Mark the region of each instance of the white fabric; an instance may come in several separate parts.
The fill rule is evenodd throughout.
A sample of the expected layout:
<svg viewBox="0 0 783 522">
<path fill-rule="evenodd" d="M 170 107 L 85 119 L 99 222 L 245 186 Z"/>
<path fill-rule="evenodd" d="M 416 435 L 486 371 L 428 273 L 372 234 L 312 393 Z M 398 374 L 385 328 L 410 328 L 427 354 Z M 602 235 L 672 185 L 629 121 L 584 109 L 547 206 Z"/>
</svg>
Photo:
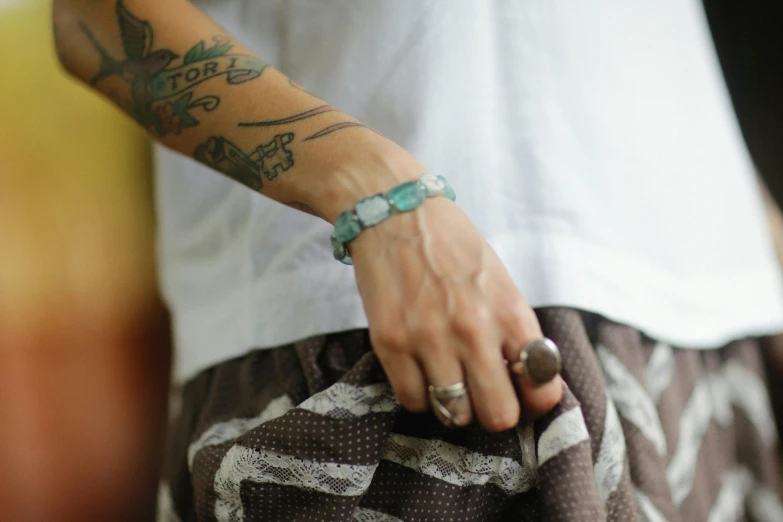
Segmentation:
<svg viewBox="0 0 783 522">
<path fill-rule="evenodd" d="M 199 4 L 258 54 L 329 102 L 354 115 L 411 151 L 433 172 L 446 175 L 456 189 L 458 201 L 500 255 L 517 284 L 533 305 L 565 305 L 595 311 L 678 347 L 715 347 L 735 338 L 780 330 L 783 319 L 781 286 L 752 167 L 733 114 L 699 0 L 580 1 L 384 0 L 202 0 Z M 176 154 L 160 149 L 157 154 L 162 290 L 173 311 L 179 379 L 187 378 L 208 366 L 258 347 L 273 347 L 317 334 L 367 326 L 351 269 L 331 259 L 328 224 L 267 199 Z"/>
</svg>

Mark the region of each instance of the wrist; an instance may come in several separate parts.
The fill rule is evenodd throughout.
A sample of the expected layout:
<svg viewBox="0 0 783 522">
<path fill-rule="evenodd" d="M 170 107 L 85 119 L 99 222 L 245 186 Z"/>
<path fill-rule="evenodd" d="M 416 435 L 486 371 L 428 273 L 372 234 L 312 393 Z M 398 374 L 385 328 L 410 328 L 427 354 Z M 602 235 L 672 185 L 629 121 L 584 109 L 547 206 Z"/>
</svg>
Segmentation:
<svg viewBox="0 0 783 522">
<path fill-rule="evenodd" d="M 383 224 L 395 214 L 411 214 L 424 204 L 427 199 L 442 196 L 454 202 L 456 195 L 448 182 L 443 176 L 437 176 L 431 173 L 425 173 L 416 182 L 410 181 L 400 184 L 393 188 L 387 193 L 380 193 L 361 200 L 354 205 L 352 209 L 344 211 L 337 219 L 331 239 L 334 257 L 341 262 L 348 264 L 353 264 L 347 244 L 358 238 L 366 229 L 375 227 Z"/>
<path fill-rule="evenodd" d="M 425 171 L 424 166 L 412 155 L 390 140 L 372 132 L 364 132 L 365 135 L 353 140 L 348 146 L 340 149 L 340 154 L 331 151 L 330 158 L 322 163 L 324 169 L 304 190 L 303 199 L 329 222 L 333 224 L 341 213 L 353 207 L 358 201 L 375 194 L 388 192 L 391 188 L 408 181 L 416 181 Z"/>
</svg>

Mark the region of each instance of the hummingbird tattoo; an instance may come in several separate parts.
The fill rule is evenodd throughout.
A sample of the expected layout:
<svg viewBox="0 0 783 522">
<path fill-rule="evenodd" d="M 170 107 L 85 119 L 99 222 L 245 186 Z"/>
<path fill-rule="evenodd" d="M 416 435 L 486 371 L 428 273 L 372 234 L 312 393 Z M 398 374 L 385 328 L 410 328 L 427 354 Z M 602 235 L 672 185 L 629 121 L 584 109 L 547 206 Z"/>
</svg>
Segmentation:
<svg viewBox="0 0 783 522">
<path fill-rule="evenodd" d="M 172 51 L 167 49 L 153 50 L 153 32 L 150 24 L 136 17 L 125 7 L 122 0 L 118 0 L 116 9 L 123 49 L 126 55 L 124 59 L 115 59 L 101 44 L 85 24 L 79 23 L 80 27 L 100 55 L 100 68 L 90 83 L 94 85 L 106 77 L 119 76 L 130 85 L 134 114 L 141 123 L 147 123 L 151 116 L 153 99 L 152 88 L 152 78 L 157 74 L 167 69 L 171 62 L 180 57 Z"/>
</svg>

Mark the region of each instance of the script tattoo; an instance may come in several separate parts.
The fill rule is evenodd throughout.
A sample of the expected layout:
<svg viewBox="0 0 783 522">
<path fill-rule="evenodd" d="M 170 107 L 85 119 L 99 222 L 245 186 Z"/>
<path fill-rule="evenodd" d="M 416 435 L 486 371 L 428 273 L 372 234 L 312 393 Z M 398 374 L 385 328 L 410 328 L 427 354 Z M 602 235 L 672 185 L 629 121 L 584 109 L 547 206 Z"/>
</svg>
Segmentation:
<svg viewBox="0 0 783 522">
<path fill-rule="evenodd" d="M 197 160 L 225 174 L 231 178 L 259 192 L 263 185 L 262 174 L 269 182 L 295 165 L 293 154 L 289 147 L 294 138 L 294 133 L 289 132 L 277 135 L 268 143 L 260 145 L 247 154 L 238 146 L 224 137 L 218 136 L 210 136 L 205 143 L 200 145 L 195 149 L 194 156 Z"/>
<path fill-rule="evenodd" d="M 341 130 L 343 129 L 355 127 L 364 128 L 371 130 L 374 130 L 369 127 L 361 123 L 355 122 L 341 122 L 329 126 L 321 130 L 306 138 L 301 141 L 307 141 L 316 139 Z"/>
<path fill-rule="evenodd" d="M 213 78 L 224 76 L 228 84 L 238 84 L 258 78 L 266 68 L 266 64 L 258 58 L 242 54 L 230 54 L 233 44 L 223 37 L 216 36 L 208 48 L 203 40 L 193 46 L 185 55 L 180 64 L 175 63 L 180 57 L 169 49 L 153 49 L 154 34 L 150 23 L 136 17 L 124 5 L 122 0 L 117 0 L 116 12 L 125 57 L 117 59 L 110 54 L 83 22 L 78 24 L 100 56 L 100 68 L 90 82 L 94 85 L 110 77 L 119 77 L 130 86 L 129 100 L 119 102 L 141 125 L 161 136 L 171 133 L 179 134 L 183 128 L 196 126 L 200 123 L 190 112 L 197 107 L 207 112 L 216 109 L 220 102 L 218 96 L 206 95 L 194 100 L 192 91 L 195 86 Z"/>
<path fill-rule="evenodd" d="M 313 109 L 288 117 L 280 119 L 256 122 L 240 122 L 237 126 L 244 127 L 248 127 L 257 126 L 261 127 L 281 125 L 296 122 L 322 114 L 328 112 L 338 111 L 337 109 L 330 105 L 323 105 Z"/>
</svg>

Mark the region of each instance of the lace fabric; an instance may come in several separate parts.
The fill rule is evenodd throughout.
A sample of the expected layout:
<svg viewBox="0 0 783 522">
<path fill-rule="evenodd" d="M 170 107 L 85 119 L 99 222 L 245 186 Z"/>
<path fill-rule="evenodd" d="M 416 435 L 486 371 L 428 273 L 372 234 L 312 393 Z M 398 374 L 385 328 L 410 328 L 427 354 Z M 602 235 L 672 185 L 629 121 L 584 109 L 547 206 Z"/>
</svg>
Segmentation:
<svg viewBox="0 0 783 522">
<path fill-rule="evenodd" d="M 369 486 L 377 465 L 351 465 L 328 462 L 315 462 L 268 450 L 257 450 L 235 445 L 228 452 L 223 459 L 214 479 L 214 490 L 216 494 L 215 513 L 219 522 L 241 522 L 244 516 L 240 493 L 241 481 L 248 480 L 255 483 L 272 483 L 280 485 L 293 486 L 331 495 L 348 496 L 357 496 L 363 494 Z"/>
<path fill-rule="evenodd" d="M 300 404 L 298 408 L 307 410 L 311 412 L 336 418 L 345 419 L 358 417 L 372 413 L 388 413 L 398 411 L 402 407 L 396 398 L 391 385 L 381 383 L 360 387 L 354 386 L 346 383 L 338 382 L 325 390 L 314 395 Z"/>
<path fill-rule="evenodd" d="M 458 486 L 493 484 L 497 486 L 507 494 L 511 495 L 526 491 L 535 485 L 537 478 L 535 468 L 523 466 L 514 459 L 483 454 L 436 439 L 422 439 L 396 434 L 391 434 L 385 445 L 382 458 L 430 476 Z"/>
<path fill-rule="evenodd" d="M 252 418 L 239 418 L 217 423 L 210 427 L 194 442 L 188 448 L 188 467 L 192 470 L 194 460 L 198 452 L 206 447 L 221 444 L 232 440 L 270 420 L 274 419 L 284 414 L 294 406 L 290 398 L 285 395 L 271 400 L 265 409 L 257 416 Z"/>
</svg>

